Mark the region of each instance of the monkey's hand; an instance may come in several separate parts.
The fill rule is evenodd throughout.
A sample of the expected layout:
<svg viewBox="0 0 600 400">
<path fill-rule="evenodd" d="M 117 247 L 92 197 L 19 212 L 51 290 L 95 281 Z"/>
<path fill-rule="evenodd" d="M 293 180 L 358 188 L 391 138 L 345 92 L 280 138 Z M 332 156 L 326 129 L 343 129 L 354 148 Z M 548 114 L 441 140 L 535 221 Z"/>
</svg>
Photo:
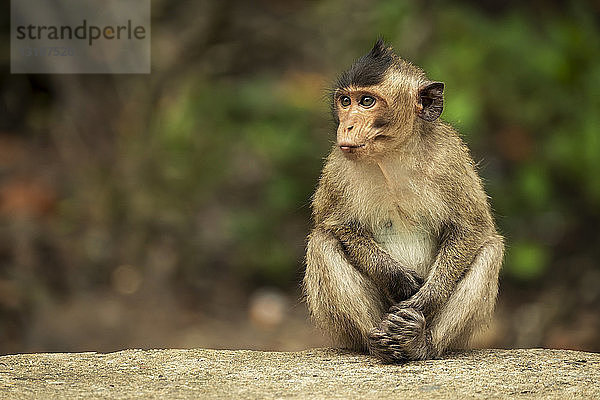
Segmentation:
<svg viewBox="0 0 600 400">
<path fill-rule="evenodd" d="M 390 276 L 387 282 L 383 282 L 384 287 L 388 295 L 394 303 L 405 301 L 417 293 L 422 286 L 424 282 L 423 278 L 415 272 L 411 270 L 402 268 L 399 265 L 397 270 L 389 272 Z"/>
<path fill-rule="evenodd" d="M 426 326 L 426 321 L 424 315 L 419 311 L 413 308 L 405 308 L 393 306 L 378 327 L 370 331 L 369 338 L 369 349 L 372 354 L 389 363 L 400 362 L 411 360 L 421 360 L 429 357 L 432 352 L 430 333 Z"/>
</svg>

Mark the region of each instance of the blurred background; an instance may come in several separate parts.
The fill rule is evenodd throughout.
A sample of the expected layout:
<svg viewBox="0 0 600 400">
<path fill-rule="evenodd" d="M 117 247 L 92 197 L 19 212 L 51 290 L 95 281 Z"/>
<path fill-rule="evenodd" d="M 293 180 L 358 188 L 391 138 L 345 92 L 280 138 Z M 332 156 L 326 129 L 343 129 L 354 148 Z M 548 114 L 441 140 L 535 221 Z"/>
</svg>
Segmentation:
<svg viewBox="0 0 600 400">
<path fill-rule="evenodd" d="M 300 290 L 305 239 L 310 227 L 310 198 L 334 133 L 325 89 L 353 60 L 368 51 L 380 34 L 405 58 L 424 68 L 432 79 L 446 82 L 444 118 L 459 129 L 478 163 L 507 247 L 497 312 L 490 330 L 477 339 L 478 346 L 567 348 L 600 351 L 600 63 L 600 1 L 347 1 L 205 0 L 196 2 L 156 0 L 152 2 L 152 74 L 148 75 L 10 75 L 8 2 L 3 2 L 0 72 L 0 354 L 40 351 L 111 351 L 125 348 L 194 347 L 295 350 L 328 344 L 310 324 Z"/>
</svg>

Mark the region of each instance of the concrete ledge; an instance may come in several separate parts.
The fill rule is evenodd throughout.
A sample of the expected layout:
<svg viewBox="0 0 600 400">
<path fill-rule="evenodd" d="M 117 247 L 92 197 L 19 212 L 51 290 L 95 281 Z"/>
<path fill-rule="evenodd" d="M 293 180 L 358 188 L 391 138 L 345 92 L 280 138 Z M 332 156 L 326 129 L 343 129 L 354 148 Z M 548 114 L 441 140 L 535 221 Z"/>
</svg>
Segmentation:
<svg viewBox="0 0 600 400">
<path fill-rule="evenodd" d="M 408 363 L 404 365 L 384 365 L 374 358 L 331 349 L 318 349 L 293 353 L 279 352 L 202 350 L 129 350 L 106 354 L 91 353 L 10 355 L 0 357 L 0 399 L 105 398 L 115 399 L 138 398 L 152 399 L 207 398 L 253 399 L 257 398 L 344 399 L 360 398 L 395 399 L 504 398 L 585 399 L 600 398 L 600 354 L 561 350 L 528 349 L 518 350 L 478 350 L 452 355 L 444 359 Z"/>
</svg>

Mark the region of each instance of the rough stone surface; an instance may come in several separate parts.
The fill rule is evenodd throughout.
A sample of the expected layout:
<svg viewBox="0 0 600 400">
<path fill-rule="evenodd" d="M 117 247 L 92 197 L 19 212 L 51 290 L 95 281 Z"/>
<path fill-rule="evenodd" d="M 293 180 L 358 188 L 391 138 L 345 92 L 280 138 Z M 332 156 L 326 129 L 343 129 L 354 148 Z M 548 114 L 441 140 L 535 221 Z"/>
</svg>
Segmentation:
<svg viewBox="0 0 600 400">
<path fill-rule="evenodd" d="M 516 350 L 478 350 L 450 355 L 443 359 L 409 363 L 402 365 L 384 365 L 374 358 L 331 349 L 316 349 L 302 352 L 270 352 L 214 350 L 129 350 L 106 354 L 91 353 L 10 355 L 0 357 L 0 399 L 102 398 L 119 399 L 135 398 L 156 399 L 218 399 L 222 398 L 247 399 L 263 398 L 338 399 L 368 398 L 388 399 L 440 399 L 491 398 L 600 399 L 600 354 L 561 350 L 528 349 Z"/>
</svg>

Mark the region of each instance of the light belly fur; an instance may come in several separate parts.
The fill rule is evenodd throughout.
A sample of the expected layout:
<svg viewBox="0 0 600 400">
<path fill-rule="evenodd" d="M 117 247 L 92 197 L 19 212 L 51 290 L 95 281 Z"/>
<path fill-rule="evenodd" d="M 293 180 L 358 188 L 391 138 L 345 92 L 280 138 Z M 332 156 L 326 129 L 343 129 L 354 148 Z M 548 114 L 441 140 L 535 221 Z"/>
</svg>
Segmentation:
<svg viewBox="0 0 600 400">
<path fill-rule="evenodd" d="M 435 245 L 431 234 L 421 228 L 415 227 L 406 227 L 396 223 L 389 223 L 375 234 L 374 238 L 390 255 L 393 258 L 404 266 L 413 270 L 423 277 L 427 277 L 431 267 L 435 254 Z"/>
</svg>

